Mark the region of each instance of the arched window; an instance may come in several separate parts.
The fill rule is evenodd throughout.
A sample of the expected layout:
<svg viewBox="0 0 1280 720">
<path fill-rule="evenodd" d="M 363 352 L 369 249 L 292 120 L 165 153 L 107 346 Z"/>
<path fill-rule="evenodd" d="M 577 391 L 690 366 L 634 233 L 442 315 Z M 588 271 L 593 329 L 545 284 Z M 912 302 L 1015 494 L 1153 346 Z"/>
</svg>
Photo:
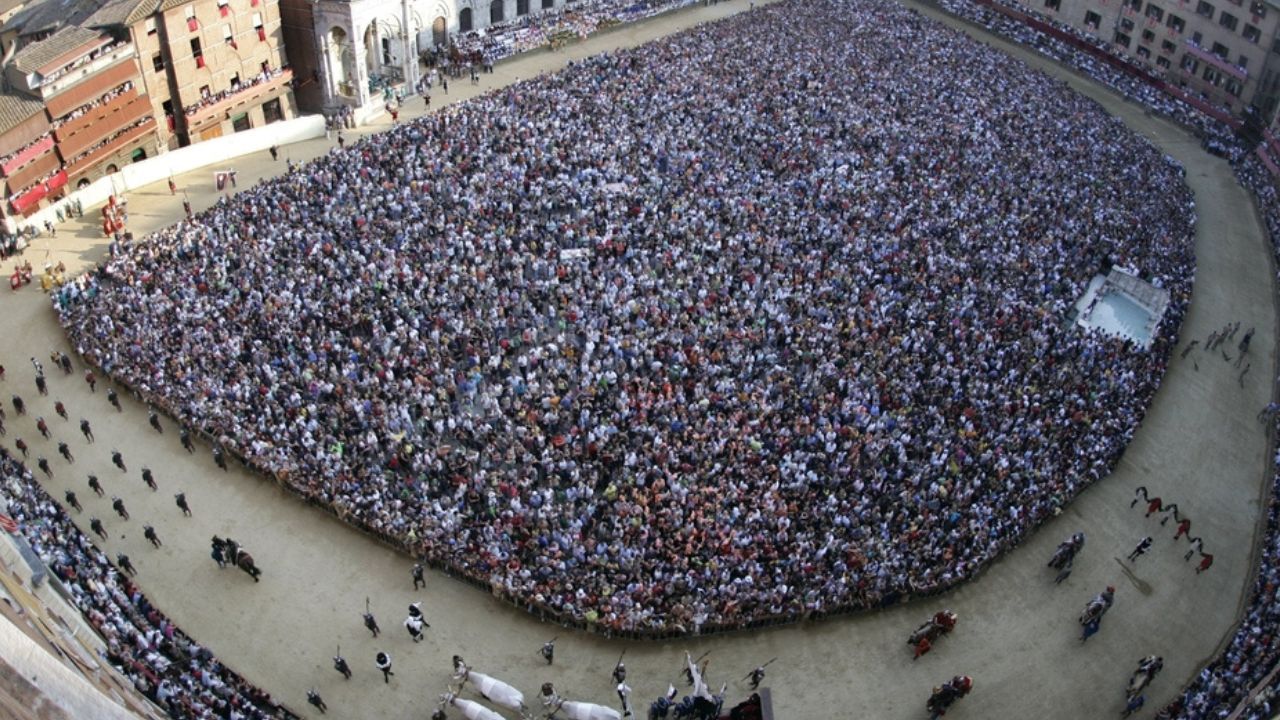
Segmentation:
<svg viewBox="0 0 1280 720">
<path fill-rule="evenodd" d="M 517 0 L 516 15 L 521 16 L 525 15 L 529 13 L 529 0 Z"/>
<path fill-rule="evenodd" d="M 472 12 L 471 8 L 464 8 L 460 11 L 459 18 L 459 32 L 468 32 L 473 30 Z"/>
<path fill-rule="evenodd" d="M 504 10 L 504 0 L 493 0 L 490 7 L 490 25 L 502 23 L 505 19 Z"/>
</svg>

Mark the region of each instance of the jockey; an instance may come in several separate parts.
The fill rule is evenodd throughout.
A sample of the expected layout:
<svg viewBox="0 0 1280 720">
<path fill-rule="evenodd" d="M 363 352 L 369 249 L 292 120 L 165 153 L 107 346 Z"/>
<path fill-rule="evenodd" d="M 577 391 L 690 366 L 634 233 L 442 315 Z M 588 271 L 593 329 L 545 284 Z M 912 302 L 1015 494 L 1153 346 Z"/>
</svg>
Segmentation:
<svg viewBox="0 0 1280 720">
<path fill-rule="evenodd" d="M 934 625 L 945 632 L 953 630 L 958 616 L 953 612 L 949 610 L 944 610 L 935 614 L 932 620 Z"/>
</svg>

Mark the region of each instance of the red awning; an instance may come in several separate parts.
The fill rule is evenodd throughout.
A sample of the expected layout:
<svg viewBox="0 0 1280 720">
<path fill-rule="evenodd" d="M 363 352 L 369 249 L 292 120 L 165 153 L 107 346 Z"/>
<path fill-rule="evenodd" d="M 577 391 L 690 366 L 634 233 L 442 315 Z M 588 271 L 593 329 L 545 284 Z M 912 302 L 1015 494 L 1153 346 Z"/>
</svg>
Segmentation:
<svg viewBox="0 0 1280 720">
<path fill-rule="evenodd" d="M 47 190 L 44 183 L 42 183 L 13 199 L 11 203 L 14 209 L 20 213 L 24 213 L 47 195 Z"/>
<path fill-rule="evenodd" d="M 68 178 L 65 170 L 60 170 L 51 178 L 45 183 L 49 192 L 53 192 L 67 184 Z"/>
</svg>

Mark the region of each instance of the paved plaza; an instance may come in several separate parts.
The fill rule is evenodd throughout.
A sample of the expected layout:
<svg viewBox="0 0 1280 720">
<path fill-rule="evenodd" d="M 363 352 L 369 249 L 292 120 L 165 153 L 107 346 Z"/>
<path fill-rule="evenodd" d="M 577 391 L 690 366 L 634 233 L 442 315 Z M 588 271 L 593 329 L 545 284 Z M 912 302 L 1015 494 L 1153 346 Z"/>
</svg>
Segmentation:
<svg viewBox="0 0 1280 720">
<path fill-rule="evenodd" d="M 610 671 L 623 650 L 639 714 L 678 677 L 684 652 L 710 653 L 709 685 L 729 684 L 729 704 L 748 696 L 744 674 L 774 656 L 767 680 L 778 718 L 921 718 L 930 688 L 956 674 L 972 675 L 976 688 L 947 717 L 1070 719 L 1116 716 L 1123 708 L 1124 684 L 1140 657 L 1156 653 L 1166 660 L 1141 717 L 1149 717 L 1212 657 L 1231 631 L 1251 577 L 1254 540 L 1270 474 L 1267 433 L 1254 417 L 1271 396 L 1277 321 L 1270 250 L 1253 205 L 1224 160 L 1205 154 L 1190 134 L 1017 47 L 982 37 L 1048 70 L 1099 102 L 1184 165 L 1198 204 L 1197 280 L 1179 348 L 1233 320 L 1256 329 L 1251 372 L 1240 387 L 1233 365 L 1197 349 L 1182 360 L 1175 353 L 1163 386 L 1118 468 L 978 579 L 938 599 L 828 621 L 718 637 L 643 643 L 612 641 L 542 623 L 471 586 L 430 572 L 425 591 L 412 592 L 411 561 L 235 465 L 229 474 L 216 469 L 206 444 L 193 456 L 183 451 L 173 421 L 160 436 L 148 426 L 145 406 L 129 401 L 120 415 L 109 406 L 102 385 L 91 395 L 79 372 L 65 377 L 46 361 L 52 349 L 70 352 L 46 297 L 33 286 L 0 299 L 4 399 L 19 392 L 31 408 L 26 418 L 9 417 L 7 447 L 19 436 L 53 462 L 57 477 L 45 484 L 56 498 L 71 487 L 87 510 L 75 518 L 87 533 L 90 514 L 102 518 L 111 536 L 104 550 L 129 554 L 152 601 L 229 665 L 307 717 L 306 689 L 318 688 L 334 718 L 425 719 L 449 681 L 452 654 L 521 688 L 532 705 L 539 685 L 551 680 L 565 697 L 616 705 Z M 745 10 L 748 0 L 733 0 L 614 30 L 555 53 L 540 52 L 502 64 L 476 88 L 464 80 L 434 94 L 433 107 L 563 66 L 570 59 L 643 42 L 697 23 Z M 33 265 L 62 261 L 75 273 L 103 258 L 106 246 L 91 212 L 26 251 Z M 1139 484 L 1180 507 L 1216 558 L 1212 569 L 1199 577 L 1172 540 L 1175 528 L 1128 506 Z M 182 202 L 162 183 L 128 196 L 131 229 L 138 235 L 179 219 Z M 242 187 L 328 150 L 337 138 L 285 146 L 276 162 L 266 153 L 232 162 Z M 923 619 L 945 606 L 960 614 L 958 629 L 915 663 L 904 639 Z M 260 584 L 232 569 L 220 570 L 209 557 L 209 538 L 231 535 L 254 553 L 265 573 Z M 1082 646 L 1076 617 L 1089 599 L 1108 584 L 1117 586 L 1116 603 L 1099 634 Z M 1058 542 L 1077 530 L 1089 537 L 1070 579 L 1056 588 L 1046 562 Z M 211 168 L 175 179 L 197 210 L 217 200 Z M 133 520 L 122 523 L 85 485 L 90 471 L 127 503 Z M 431 625 L 425 642 L 415 645 L 401 625 L 410 602 L 419 600 Z M 36 396 L 29 356 L 45 361 L 51 387 L 49 397 Z M 392 654 L 396 675 L 385 685 L 372 664 L 377 650 Z M 1154 535 L 1156 546 L 1134 566 L 1123 558 L 1144 535 Z M 330 659 L 339 645 L 356 673 L 348 682 L 332 670 Z M 375 641 L 360 623 L 367 599 L 384 632 Z M 142 524 L 154 524 L 165 546 L 154 550 L 142 537 Z M 537 650 L 556 635 L 556 665 L 545 666 Z M 98 442 L 86 444 L 75 424 L 81 416 L 90 419 Z M 56 456 L 56 440 L 68 441 L 78 462 L 69 466 Z M 33 424 L 41 414 L 54 426 L 54 440 L 42 440 Z M 131 472 L 123 474 L 109 462 L 112 447 L 121 449 Z M 154 470 L 160 491 L 152 493 L 138 475 L 144 465 Z M 185 491 L 195 515 L 184 519 L 172 496 Z M 400 121 L 422 114 L 422 100 L 408 99 Z M 72 422 L 56 417 L 53 402 L 66 403 Z M 385 130 L 390 118 L 345 137 Z"/>
</svg>

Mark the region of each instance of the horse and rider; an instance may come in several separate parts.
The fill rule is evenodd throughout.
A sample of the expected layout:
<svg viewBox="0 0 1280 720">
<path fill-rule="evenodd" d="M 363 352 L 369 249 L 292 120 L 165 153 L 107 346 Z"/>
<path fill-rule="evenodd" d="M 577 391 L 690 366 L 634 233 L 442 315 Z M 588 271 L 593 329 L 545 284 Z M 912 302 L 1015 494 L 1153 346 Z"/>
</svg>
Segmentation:
<svg viewBox="0 0 1280 720">
<path fill-rule="evenodd" d="M 926 704 L 926 708 L 930 714 L 930 720 L 935 720 L 945 714 L 957 700 L 965 696 L 971 691 L 973 683 L 971 678 L 967 676 L 955 676 L 949 681 L 940 686 L 935 688 Z"/>
<path fill-rule="evenodd" d="M 1099 630 L 1102 618 L 1114 603 L 1115 588 L 1107 585 L 1106 589 L 1089 602 L 1079 617 L 1079 621 L 1083 628 L 1081 642 L 1085 641 Z"/>
<path fill-rule="evenodd" d="M 230 538 L 223 539 L 213 535 L 212 542 L 215 557 L 220 554 L 226 561 L 234 565 L 253 577 L 255 582 L 259 582 L 259 577 L 263 572 L 256 566 L 253 556 L 236 542 Z"/>
<path fill-rule="evenodd" d="M 1082 548 L 1085 542 L 1085 536 L 1082 532 L 1077 532 L 1059 545 L 1047 565 L 1052 569 L 1061 571 L 1069 564 L 1073 562 L 1074 558 Z"/>
<path fill-rule="evenodd" d="M 1137 669 L 1132 674 L 1126 690 L 1126 698 L 1131 699 L 1140 695 L 1163 668 L 1163 658 L 1158 656 L 1150 655 L 1139 661 Z"/>
<path fill-rule="evenodd" d="M 907 643 L 914 647 L 913 661 L 928 652 L 934 642 L 944 635 L 948 634 L 954 629 L 958 616 L 950 610 L 943 610 L 936 613 L 909 636 Z"/>
</svg>

